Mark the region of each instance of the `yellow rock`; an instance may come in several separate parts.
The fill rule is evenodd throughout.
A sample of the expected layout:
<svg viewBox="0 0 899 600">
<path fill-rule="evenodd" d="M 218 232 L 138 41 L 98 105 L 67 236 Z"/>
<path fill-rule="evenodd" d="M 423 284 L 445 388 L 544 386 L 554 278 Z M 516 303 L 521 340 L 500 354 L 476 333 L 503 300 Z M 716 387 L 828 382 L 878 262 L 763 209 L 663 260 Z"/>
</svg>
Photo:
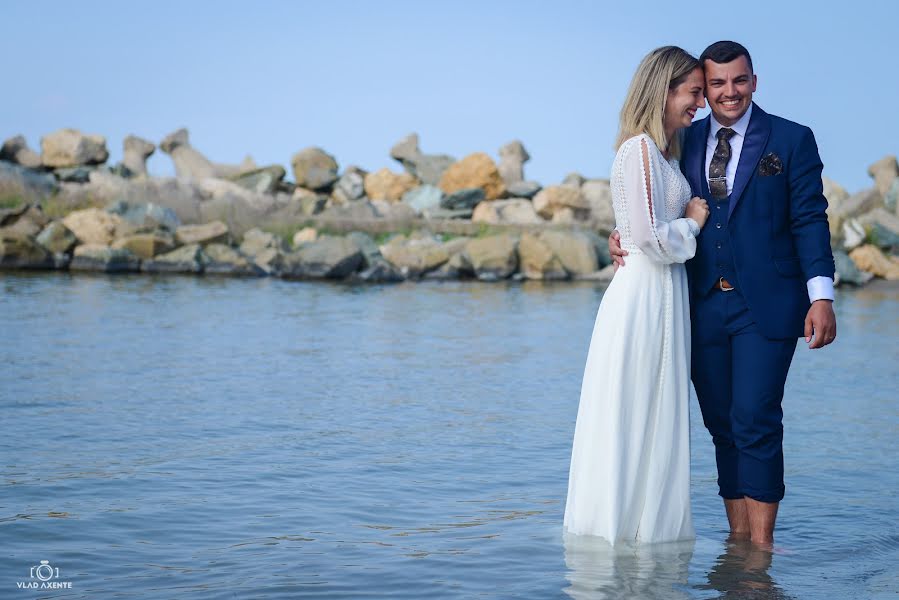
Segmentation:
<svg viewBox="0 0 899 600">
<path fill-rule="evenodd" d="M 398 174 L 393 172 L 386 168 L 383 168 L 376 172 L 367 174 L 364 179 L 364 186 L 365 192 L 369 199 L 374 200 L 386 200 L 392 202 L 396 202 L 400 201 L 404 194 L 418 185 L 418 181 L 413 176 L 406 173 Z"/>
<path fill-rule="evenodd" d="M 899 261 L 895 258 L 886 256 L 879 248 L 871 244 L 867 244 L 856 248 L 849 253 L 849 256 L 860 270 L 869 272 L 879 277 L 889 280 L 899 280 Z"/>
<path fill-rule="evenodd" d="M 505 191 L 505 187 L 496 164 L 486 153 L 474 153 L 449 166 L 440 179 L 439 186 L 445 193 L 450 194 L 463 189 L 476 188 L 484 189 L 487 200 L 494 200 L 500 197 Z"/>
</svg>

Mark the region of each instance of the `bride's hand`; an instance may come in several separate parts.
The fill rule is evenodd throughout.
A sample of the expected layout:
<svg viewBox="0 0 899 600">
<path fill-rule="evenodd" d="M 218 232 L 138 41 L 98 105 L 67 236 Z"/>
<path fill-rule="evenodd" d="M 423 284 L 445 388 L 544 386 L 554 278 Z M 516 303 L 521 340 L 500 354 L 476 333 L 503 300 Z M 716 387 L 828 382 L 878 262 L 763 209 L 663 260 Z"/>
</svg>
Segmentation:
<svg viewBox="0 0 899 600">
<path fill-rule="evenodd" d="M 710 212 L 707 202 L 703 199 L 699 197 L 693 197 L 686 206 L 685 217 L 690 218 L 696 221 L 700 228 L 702 228 L 706 222 Z"/>
</svg>

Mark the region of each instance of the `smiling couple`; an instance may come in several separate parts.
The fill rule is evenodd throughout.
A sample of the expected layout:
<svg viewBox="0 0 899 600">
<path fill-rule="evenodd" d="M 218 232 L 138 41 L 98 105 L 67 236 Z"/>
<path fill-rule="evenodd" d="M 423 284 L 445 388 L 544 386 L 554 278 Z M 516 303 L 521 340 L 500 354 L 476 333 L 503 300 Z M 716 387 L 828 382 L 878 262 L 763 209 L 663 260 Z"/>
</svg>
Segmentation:
<svg viewBox="0 0 899 600">
<path fill-rule="evenodd" d="M 770 546 L 779 504 L 785 493 L 781 402 L 786 378 L 799 336 L 814 350 L 832 343 L 837 333 L 832 305 L 834 268 L 821 175 L 822 165 L 811 129 L 767 113 L 751 101 L 757 82 L 749 52 L 739 43 L 723 41 L 710 45 L 698 59 L 672 45 L 654 50 L 638 66 L 621 112 L 617 154 L 612 167 L 611 180 L 616 227 L 608 243 L 618 267 L 598 309 L 583 380 L 573 442 L 564 528 L 571 533 L 600 536 L 611 542 L 661 542 L 694 537 L 690 505 L 689 385 L 692 377 L 705 424 L 715 447 L 719 486 L 732 535 Z M 693 123 L 696 111 L 707 104 L 712 115 Z"/>
</svg>

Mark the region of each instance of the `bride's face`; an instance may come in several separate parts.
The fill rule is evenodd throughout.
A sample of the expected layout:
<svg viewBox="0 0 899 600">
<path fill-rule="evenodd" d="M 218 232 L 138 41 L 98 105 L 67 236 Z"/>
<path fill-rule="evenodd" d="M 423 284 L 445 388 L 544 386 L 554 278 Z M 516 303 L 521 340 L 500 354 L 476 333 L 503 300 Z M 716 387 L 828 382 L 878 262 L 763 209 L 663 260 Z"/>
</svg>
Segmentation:
<svg viewBox="0 0 899 600">
<path fill-rule="evenodd" d="M 665 110 L 665 128 L 670 131 L 689 126 L 695 116 L 697 110 L 706 106 L 704 94 L 704 87 L 705 81 L 702 69 L 698 67 L 690 72 L 685 80 L 674 88 L 669 90 Z"/>
</svg>

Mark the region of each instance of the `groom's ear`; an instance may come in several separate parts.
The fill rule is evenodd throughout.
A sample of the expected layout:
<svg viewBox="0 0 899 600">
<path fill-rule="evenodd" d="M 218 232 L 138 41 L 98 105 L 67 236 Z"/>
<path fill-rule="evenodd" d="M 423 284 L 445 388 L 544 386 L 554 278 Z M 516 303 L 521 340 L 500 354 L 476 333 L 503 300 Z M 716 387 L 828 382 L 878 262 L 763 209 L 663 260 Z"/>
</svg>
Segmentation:
<svg viewBox="0 0 899 600">
<path fill-rule="evenodd" d="M 752 79 L 752 92 L 754 93 L 756 92 L 757 84 L 757 75 L 753 72 Z"/>
</svg>

